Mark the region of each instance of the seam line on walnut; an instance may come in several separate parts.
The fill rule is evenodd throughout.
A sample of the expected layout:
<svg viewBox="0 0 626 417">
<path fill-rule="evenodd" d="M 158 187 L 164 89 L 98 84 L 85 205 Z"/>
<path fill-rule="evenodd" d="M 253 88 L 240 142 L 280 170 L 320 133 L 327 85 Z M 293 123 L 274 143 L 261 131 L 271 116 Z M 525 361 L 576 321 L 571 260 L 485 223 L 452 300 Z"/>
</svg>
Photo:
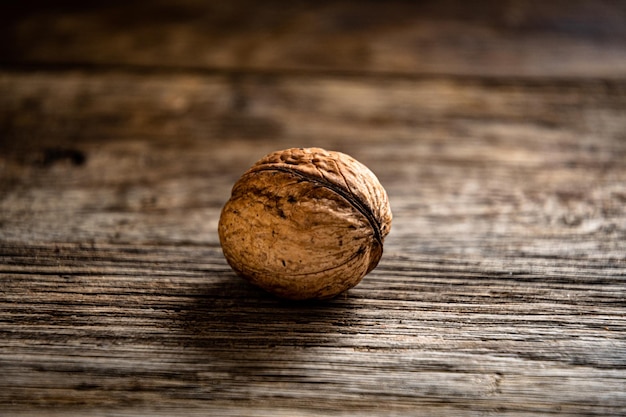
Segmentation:
<svg viewBox="0 0 626 417">
<path fill-rule="evenodd" d="M 354 194 L 338 185 L 327 180 L 310 175 L 297 170 L 278 166 L 273 166 L 271 167 L 260 167 L 254 170 L 255 172 L 268 171 L 278 171 L 290 174 L 293 174 L 305 180 L 325 187 L 338 194 L 345 199 L 367 219 L 373 229 L 374 237 L 380 246 L 383 246 L 381 227 L 372 210 Z"/>
</svg>

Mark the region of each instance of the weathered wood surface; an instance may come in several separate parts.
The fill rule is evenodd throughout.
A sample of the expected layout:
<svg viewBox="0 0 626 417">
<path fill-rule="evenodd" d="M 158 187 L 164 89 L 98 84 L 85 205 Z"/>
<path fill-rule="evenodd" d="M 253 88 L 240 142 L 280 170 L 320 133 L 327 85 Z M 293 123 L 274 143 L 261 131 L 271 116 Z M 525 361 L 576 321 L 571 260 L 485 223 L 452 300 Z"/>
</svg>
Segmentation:
<svg viewBox="0 0 626 417">
<path fill-rule="evenodd" d="M 581 0 L 521 1 L 480 0 L 465 3 L 453 0 L 402 2 L 361 1 L 358 5 L 348 1 L 266 1 L 261 5 L 251 0 L 216 1 L 188 0 L 177 1 L 175 5 L 166 0 L 143 1 L 131 0 L 96 2 L 23 0 L 18 2 L 1 2 L 0 11 L 0 62 L 168 67 L 309 71 L 316 70 L 363 72 L 421 73 L 511 76 L 623 77 L 626 72 L 626 2 L 619 0 Z"/>
<path fill-rule="evenodd" d="M 60 20 L 53 10 L 27 12 L 2 28 L 19 38 L 0 73 L 0 372 L 0 416 L 85 415 L 444 415 L 625 415 L 626 407 L 626 82 L 624 64 L 587 63 L 573 54 L 554 71 L 538 63 L 531 72 L 511 72 L 494 57 L 494 71 L 459 65 L 457 76 L 424 74 L 440 67 L 355 65 L 308 67 L 306 61 L 228 61 L 236 48 L 222 44 L 225 60 L 213 63 L 199 55 L 165 47 L 163 61 L 149 48 L 140 62 L 130 48 L 142 40 L 142 28 L 127 32 L 133 43 L 101 38 L 112 20 L 86 8 L 83 28 L 76 28 L 75 12 Z M 371 167 L 388 190 L 395 218 L 380 265 L 357 287 L 331 302 L 306 304 L 279 301 L 237 278 L 223 259 L 217 239 L 216 222 L 233 183 L 250 164 L 269 151 L 293 146 L 320 146 L 347 152 Z M 384 16 L 334 2 L 312 11 L 310 21 L 340 7 L 370 24 L 391 26 L 387 20 L 410 6 L 394 4 Z M 165 15 L 155 28 L 164 28 L 164 45 L 179 45 L 176 35 L 197 43 L 208 36 L 195 25 L 185 29 Z M 592 53 L 619 59 L 623 14 L 615 13 L 601 30 L 609 45 Z M 586 24 L 604 12 L 623 10 L 623 2 L 577 2 L 570 11 L 591 10 Z M 76 61 L 83 40 L 69 38 L 65 53 L 54 47 L 64 29 L 85 35 L 94 48 Z M 544 6 L 522 4 L 531 20 L 550 10 L 552 23 L 572 16 Z M 533 26 L 508 40 L 485 34 L 494 44 L 544 36 Z M 307 30 L 290 27 L 284 41 L 305 37 Z M 449 2 L 447 18 L 470 11 Z M 208 25 L 215 32 L 237 38 L 239 31 Z M 276 56 L 289 56 L 286 45 L 276 42 Z M 46 39 L 35 38 L 36 28 L 52 29 Z M 432 53 L 443 57 L 452 46 L 445 44 Z M 355 34 L 346 28 L 335 34 L 340 40 Z M 282 71 L 288 66 L 306 67 L 306 71 Z M 497 14 L 476 22 L 494 24 Z M 584 33 L 577 42 L 596 42 Z M 255 20 L 241 25 L 253 32 Z M 367 39 L 384 42 L 380 32 Z"/>
</svg>

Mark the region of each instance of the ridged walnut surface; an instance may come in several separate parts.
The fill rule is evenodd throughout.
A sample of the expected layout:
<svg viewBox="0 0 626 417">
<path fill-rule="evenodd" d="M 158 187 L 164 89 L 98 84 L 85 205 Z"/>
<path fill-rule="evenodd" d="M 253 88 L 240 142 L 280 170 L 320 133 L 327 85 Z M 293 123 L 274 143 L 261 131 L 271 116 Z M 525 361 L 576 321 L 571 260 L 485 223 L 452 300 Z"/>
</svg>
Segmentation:
<svg viewBox="0 0 626 417">
<path fill-rule="evenodd" d="M 219 223 L 219 237 L 225 257 L 235 271 L 254 284 L 281 297 L 292 299 L 331 298 L 358 284 L 365 275 L 376 267 L 382 255 L 384 238 L 389 233 L 392 217 L 387 195 L 375 175 L 365 166 L 346 154 L 315 148 L 295 148 L 272 153 L 261 159 L 246 172 L 233 187 L 231 198 L 223 208 Z"/>
</svg>

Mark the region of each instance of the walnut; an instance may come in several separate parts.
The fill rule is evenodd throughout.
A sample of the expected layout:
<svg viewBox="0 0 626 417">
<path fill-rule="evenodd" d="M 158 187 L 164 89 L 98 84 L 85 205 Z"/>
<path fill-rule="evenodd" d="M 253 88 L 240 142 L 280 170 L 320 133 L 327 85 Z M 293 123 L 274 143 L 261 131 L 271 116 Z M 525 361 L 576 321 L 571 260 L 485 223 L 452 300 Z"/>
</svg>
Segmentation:
<svg viewBox="0 0 626 417">
<path fill-rule="evenodd" d="M 280 297 L 291 299 L 324 299 L 333 297 L 358 284 L 366 274 L 376 267 L 382 255 L 384 239 L 390 231 L 392 216 L 386 192 L 374 174 L 365 166 L 346 154 L 315 148 L 294 148 L 272 153 L 259 160 L 234 184 L 231 197 L 222 210 L 218 230 L 221 244 L 226 260 L 237 273 L 254 284 Z"/>
</svg>

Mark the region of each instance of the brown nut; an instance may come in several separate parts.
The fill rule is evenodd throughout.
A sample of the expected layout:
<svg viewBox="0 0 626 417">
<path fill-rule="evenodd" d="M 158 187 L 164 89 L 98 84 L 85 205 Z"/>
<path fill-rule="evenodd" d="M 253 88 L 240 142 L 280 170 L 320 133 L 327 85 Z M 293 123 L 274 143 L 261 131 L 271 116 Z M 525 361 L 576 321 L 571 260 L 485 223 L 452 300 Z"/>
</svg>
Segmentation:
<svg viewBox="0 0 626 417">
<path fill-rule="evenodd" d="M 392 216 L 386 192 L 374 174 L 365 166 L 346 154 L 315 148 L 294 148 L 272 153 L 259 160 L 234 184 L 231 197 L 222 210 L 218 230 L 221 244 L 226 260 L 237 273 L 254 284 L 278 296 L 291 299 L 323 299 L 333 297 L 358 284 L 366 274 L 376 267 L 382 255 L 384 239 L 390 231 Z"/>
</svg>

